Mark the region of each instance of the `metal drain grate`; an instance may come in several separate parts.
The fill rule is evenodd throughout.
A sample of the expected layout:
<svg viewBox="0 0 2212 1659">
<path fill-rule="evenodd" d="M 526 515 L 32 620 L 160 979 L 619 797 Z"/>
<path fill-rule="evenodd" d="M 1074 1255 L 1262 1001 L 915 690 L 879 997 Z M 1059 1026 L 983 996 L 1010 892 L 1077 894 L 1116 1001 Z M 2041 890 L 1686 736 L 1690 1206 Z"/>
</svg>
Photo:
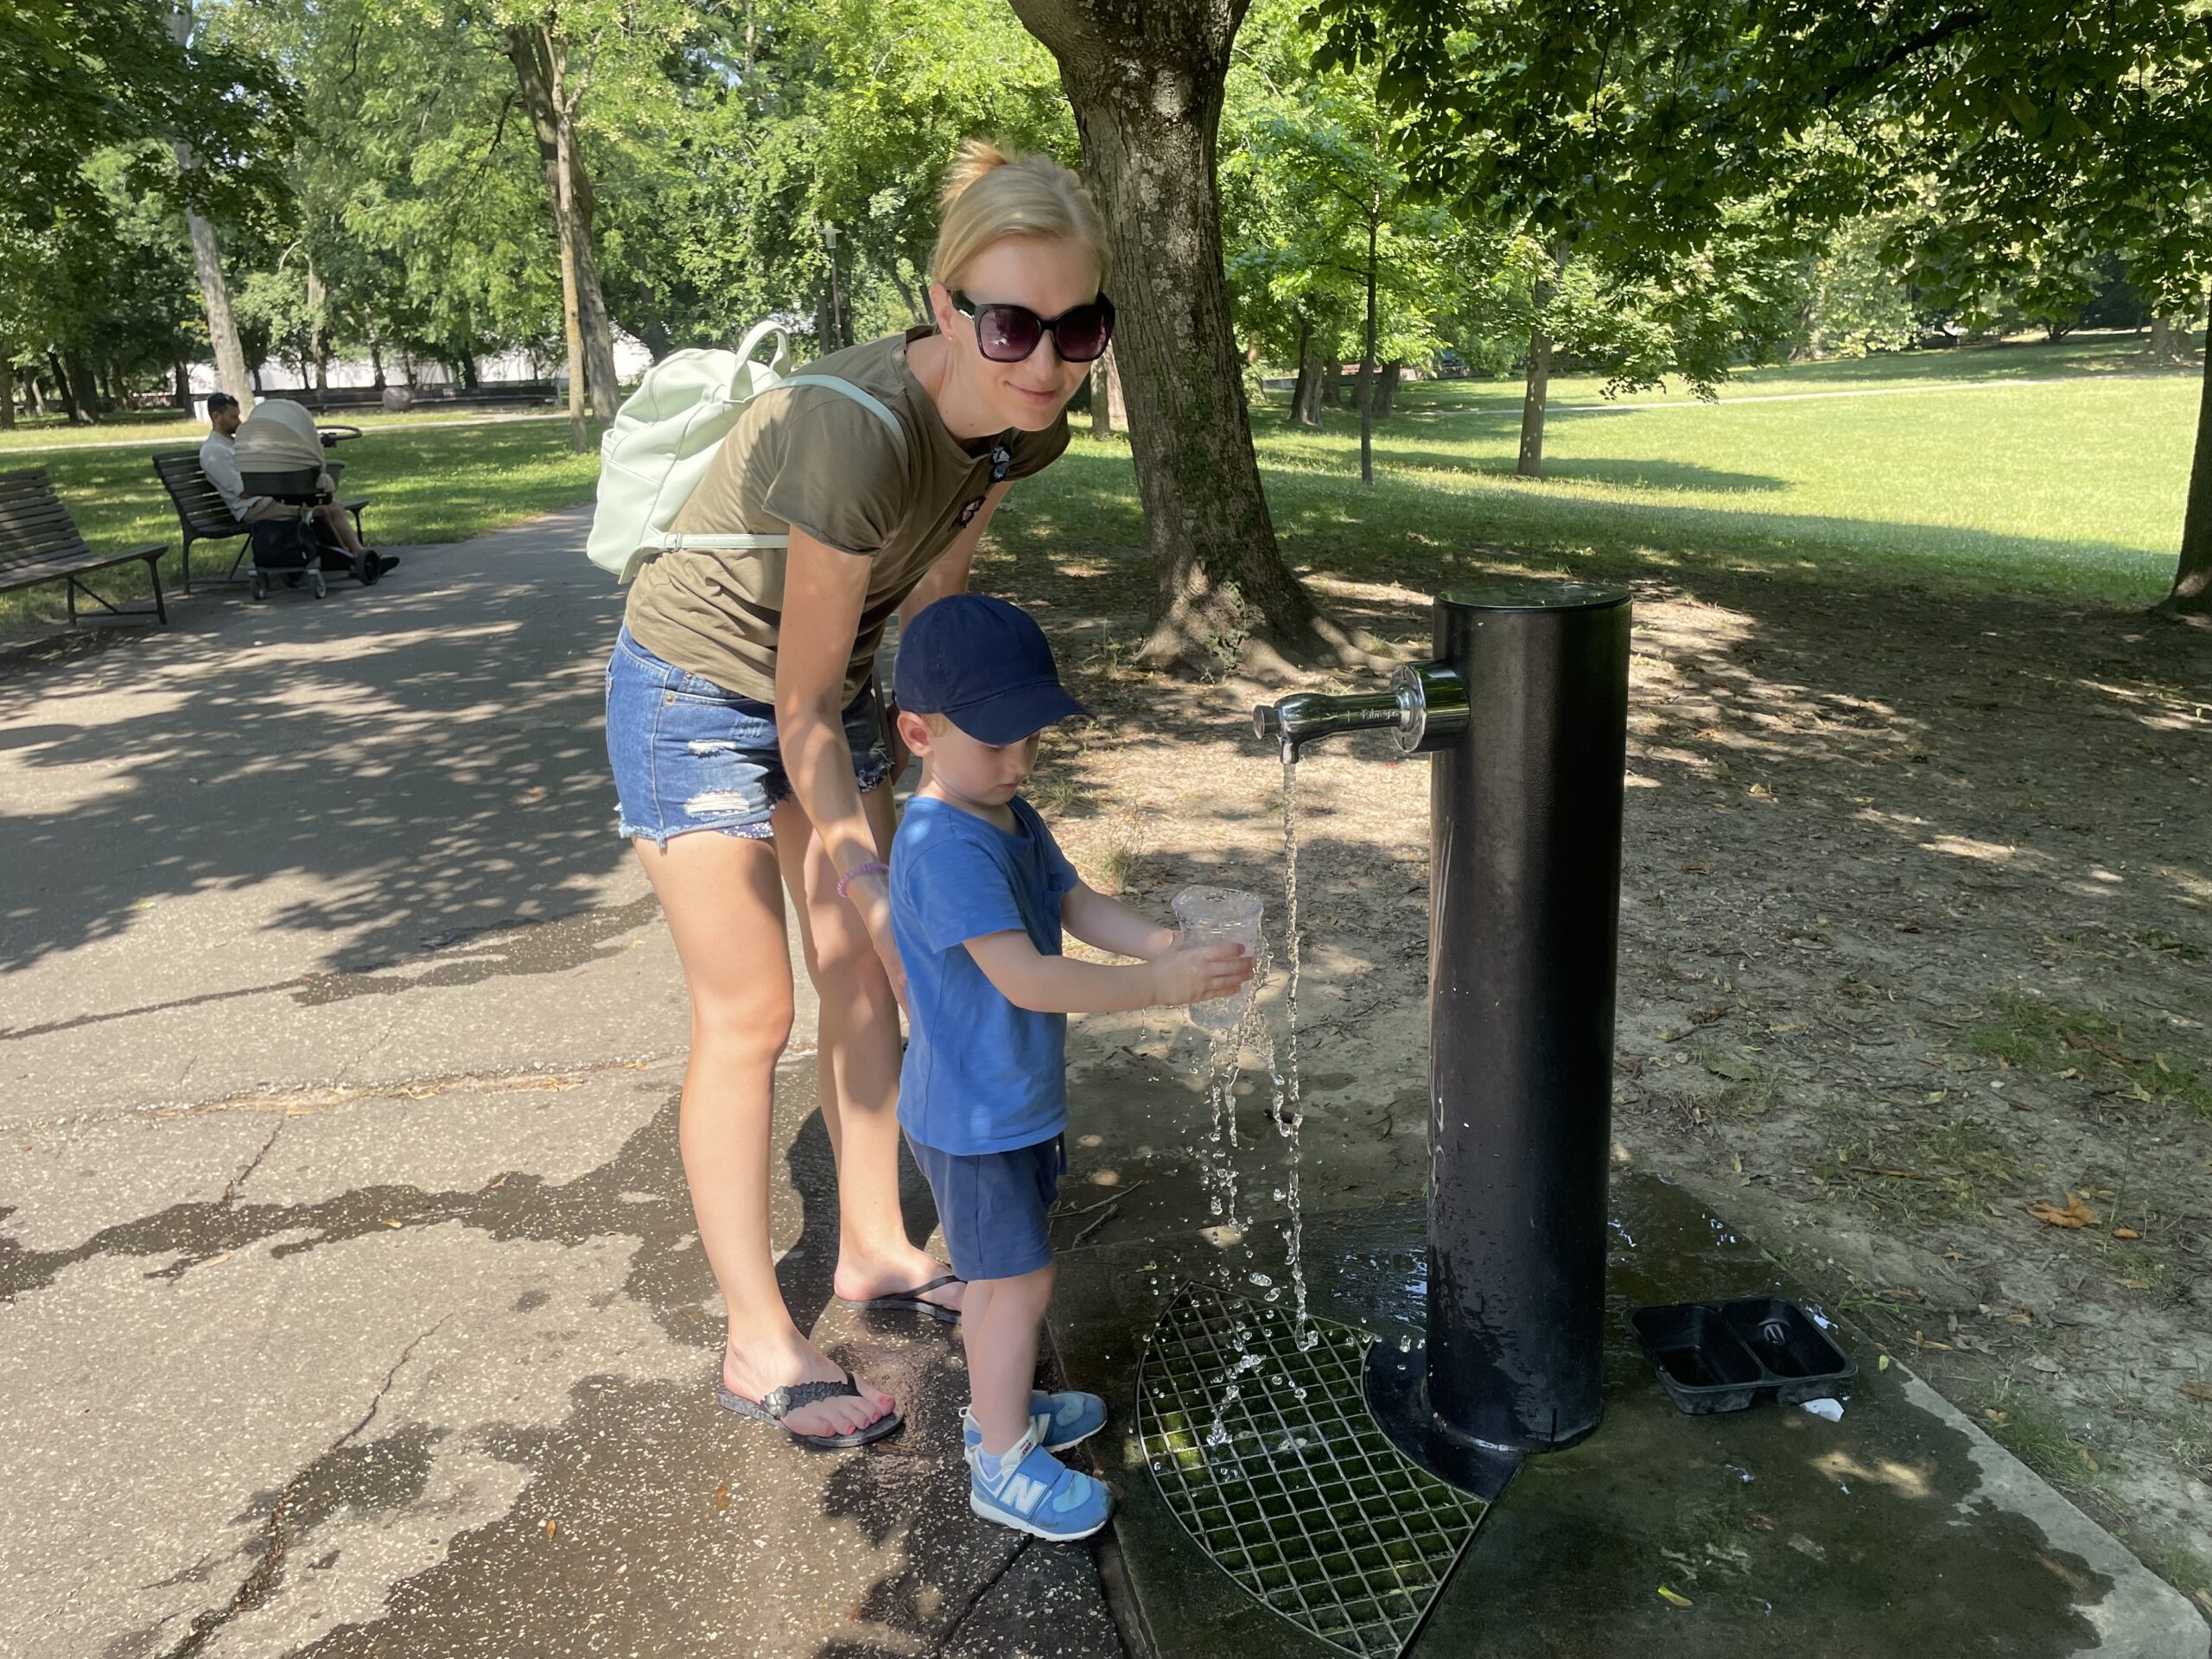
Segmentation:
<svg viewBox="0 0 2212 1659">
<path fill-rule="evenodd" d="M 1398 1655 L 1411 1638 L 1487 1509 L 1484 1502 L 1433 1478 L 1395 1451 L 1370 1418 L 1362 1395 L 1363 1336 L 1345 1325 L 1310 1320 L 1320 1340 L 1301 1351 L 1293 1321 L 1278 1309 L 1186 1284 L 1161 1314 L 1139 1366 L 1139 1436 L 1160 1492 L 1196 1542 L 1259 1602 L 1336 1649 L 1357 1656 Z"/>
</svg>

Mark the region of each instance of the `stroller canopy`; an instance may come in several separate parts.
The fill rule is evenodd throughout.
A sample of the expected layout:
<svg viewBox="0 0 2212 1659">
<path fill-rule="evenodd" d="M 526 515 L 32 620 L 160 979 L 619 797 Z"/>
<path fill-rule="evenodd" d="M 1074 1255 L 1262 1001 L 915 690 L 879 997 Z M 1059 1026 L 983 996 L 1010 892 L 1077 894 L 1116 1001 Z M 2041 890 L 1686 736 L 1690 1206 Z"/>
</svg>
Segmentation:
<svg viewBox="0 0 2212 1659">
<path fill-rule="evenodd" d="M 241 424 L 235 440 L 235 456 L 241 475 L 312 472 L 316 477 L 310 488 L 330 488 L 329 480 L 324 477 L 324 450 L 312 415 L 302 405 L 286 399 L 274 398 L 257 403 L 251 415 Z"/>
</svg>

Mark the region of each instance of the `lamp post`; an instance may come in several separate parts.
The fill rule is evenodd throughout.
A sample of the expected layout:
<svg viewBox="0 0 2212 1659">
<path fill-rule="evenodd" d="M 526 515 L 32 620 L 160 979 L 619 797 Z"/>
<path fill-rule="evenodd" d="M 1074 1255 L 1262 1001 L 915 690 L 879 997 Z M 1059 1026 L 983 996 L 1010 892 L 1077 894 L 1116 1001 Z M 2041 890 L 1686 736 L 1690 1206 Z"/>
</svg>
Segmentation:
<svg viewBox="0 0 2212 1659">
<path fill-rule="evenodd" d="M 818 224 L 829 258 L 832 300 L 833 349 L 845 344 L 836 248 L 840 232 L 835 225 L 824 220 Z"/>
</svg>

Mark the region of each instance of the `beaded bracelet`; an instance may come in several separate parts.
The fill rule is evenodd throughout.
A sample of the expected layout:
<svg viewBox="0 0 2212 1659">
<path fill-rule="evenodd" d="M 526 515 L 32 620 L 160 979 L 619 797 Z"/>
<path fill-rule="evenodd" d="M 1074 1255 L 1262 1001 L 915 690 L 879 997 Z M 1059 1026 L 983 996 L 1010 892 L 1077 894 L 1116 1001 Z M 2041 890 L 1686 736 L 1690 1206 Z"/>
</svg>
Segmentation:
<svg viewBox="0 0 2212 1659">
<path fill-rule="evenodd" d="M 840 898 L 847 897 L 849 885 L 854 881 L 863 877 L 873 875 L 888 876 L 889 866 L 882 861 L 870 861 L 860 865 L 841 874 L 836 884 L 836 892 Z"/>
</svg>

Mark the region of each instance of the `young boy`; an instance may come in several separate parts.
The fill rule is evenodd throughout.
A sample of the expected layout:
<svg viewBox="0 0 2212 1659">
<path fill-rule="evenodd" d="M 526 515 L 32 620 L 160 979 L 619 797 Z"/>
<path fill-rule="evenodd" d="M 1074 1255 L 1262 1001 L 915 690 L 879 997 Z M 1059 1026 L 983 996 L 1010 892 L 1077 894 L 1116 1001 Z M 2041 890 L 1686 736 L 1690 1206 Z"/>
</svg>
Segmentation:
<svg viewBox="0 0 2212 1659">
<path fill-rule="evenodd" d="M 1084 885 L 1019 790 L 1033 769 L 1042 728 L 1084 710 L 1059 684 L 1050 647 L 1034 620 L 1003 601 L 963 594 L 930 604 L 905 629 L 894 672 L 900 738 L 924 762 L 924 779 L 906 809 L 891 854 L 890 895 L 895 939 L 906 977 L 911 1032 L 901 1077 L 899 1118 L 935 1196 L 954 1271 L 968 1281 L 961 1315 L 972 1393 L 964 1423 L 975 1513 L 1048 1540 L 1084 1538 L 1104 1525 L 1113 1504 L 1106 1488 L 1052 1456 L 1102 1427 L 1105 1407 L 1095 1395 L 1032 1393 L 1039 1335 L 1055 1274 L 1046 1217 L 1064 1168 L 1065 1014 L 1179 1005 L 1232 995 L 1249 980 L 1255 964 L 1238 946 L 1195 947 Z M 1061 955 L 1062 931 L 1137 963 L 1110 966 L 1072 961 Z"/>
</svg>

